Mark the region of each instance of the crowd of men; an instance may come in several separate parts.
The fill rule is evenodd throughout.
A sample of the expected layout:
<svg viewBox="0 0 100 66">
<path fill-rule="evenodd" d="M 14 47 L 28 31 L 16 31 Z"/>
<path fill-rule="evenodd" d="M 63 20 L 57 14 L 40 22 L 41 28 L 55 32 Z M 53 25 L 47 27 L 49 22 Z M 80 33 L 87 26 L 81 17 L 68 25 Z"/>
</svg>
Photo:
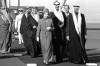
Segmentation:
<svg viewBox="0 0 100 66">
<path fill-rule="evenodd" d="M 70 8 L 70 6 L 66 4 L 65 5 L 66 1 L 67 0 L 63 0 L 63 3 L 56 1 L 53 3 L 54 7 L 54 12 L 52 13 L 51 14 L 47 8 L 44 8 L 43 10 L 43 14 L 41 15 L 40 16 L 36 8 L 31 8 L 31 11 L 30 8 L 28 8 L 25 9 L 25 13 L 23 15 L 23 10 L 21 9 L 19 9 L 19 13 L 16 17 L 15 22 L 15 30 L 17 30 L 18 34 L 19 44 L 24 43 L 25 49 L 26 54 L 30 55 L 33 58 L 38 57 L 41 53 L 42 52 L 44 60 L 43 62 L 46 64 L 49 64 L 53 62 L 53 56 L 55 53 L 56 57 L 56 62 L 58 63 L 63 62 L 63 59 L 66 58 L 67 58 L 68 62 L 78 64 L 83 64 L 88 62 L 87 54 L 86 53 L 85 48 L 85 44 L 87 35 L 86 28 L 85 16 L 80 11 L 80 6 L 74 5 L 73 8 L 73 13 L 71 13 L 69 12 Z M 62 11 L 62 9 L 63 7 L 65 11 Z M 4 51 L 3 53 L 5 53 Z"/>
</svg>

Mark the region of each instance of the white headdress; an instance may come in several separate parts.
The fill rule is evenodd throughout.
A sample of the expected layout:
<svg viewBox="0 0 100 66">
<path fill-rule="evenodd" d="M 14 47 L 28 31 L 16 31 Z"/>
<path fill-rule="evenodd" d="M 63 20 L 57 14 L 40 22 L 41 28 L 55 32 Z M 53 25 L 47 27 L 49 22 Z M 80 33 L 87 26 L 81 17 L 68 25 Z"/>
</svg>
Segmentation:
<svg viewBox="0 0 100 66">
<path fill-rule="evenodd" d="M 73 19 L 76 31 L 78 34 L 81 33 L 81 22 L 82 24 L 81 20 L 82 20 L 80 11 L 79 9 L 78 16 L 78 21 L 74 12 L 74 7 L 73 9 Z"/>
</svg>

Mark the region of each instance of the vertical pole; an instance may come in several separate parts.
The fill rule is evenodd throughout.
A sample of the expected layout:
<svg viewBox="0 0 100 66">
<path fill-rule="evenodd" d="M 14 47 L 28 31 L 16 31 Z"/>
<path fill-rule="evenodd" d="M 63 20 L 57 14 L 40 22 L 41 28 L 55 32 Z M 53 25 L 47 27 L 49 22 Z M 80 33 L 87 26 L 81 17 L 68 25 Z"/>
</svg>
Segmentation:
<svg viewBox="0 0 100 66">
<path fill-rule="evenodd" d="M 4 6 L 7 10 L 7 2 L 8 1 L 4 0 Z"/>
<path fill-rule="evenodd" d="M 9 9 L 11 5 L 11 0 L 9 0 Z"/>
<path fill-rule="evenodd" d="M 56 0 L 57 2 L 59 1 L 57 0 Z"/>
<path fill-rule="evenodd" d="M 18 10 L 20 7 L 20 0 L 18 0 Z"/>
</svg>

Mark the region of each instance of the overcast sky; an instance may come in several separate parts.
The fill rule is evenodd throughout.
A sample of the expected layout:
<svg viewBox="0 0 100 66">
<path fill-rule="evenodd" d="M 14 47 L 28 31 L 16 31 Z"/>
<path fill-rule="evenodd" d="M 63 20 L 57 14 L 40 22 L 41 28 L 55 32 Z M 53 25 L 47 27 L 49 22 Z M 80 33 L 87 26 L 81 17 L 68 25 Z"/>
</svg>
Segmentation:
<svg viewBox="0 0 100 66">
<path fill-rule="evenodd" d="M 89 19 L 100 19 L 100 0 L 67 0 L 67 2 L 66 3 L 70 5 L 71 9 L 70 11 L 72 11 L 72 6 L 75 5 L 80 5 L 81 9 L 81 12 L 85 14 L 86 14 L 86 18 Z M 48 8 L 49 8 L 50 11 L 53 11 L 53 2 L 56 0 L 20 0 L 20 5 L 23 6 L 44 6 Z M 18 4 L 18 0 L 11 0 L 11 6 L 17 6 Z M 61 2 L 64 0 L 57 0 Z M 8 1 L 10 0 L 6 0 Z"/>
</svg>

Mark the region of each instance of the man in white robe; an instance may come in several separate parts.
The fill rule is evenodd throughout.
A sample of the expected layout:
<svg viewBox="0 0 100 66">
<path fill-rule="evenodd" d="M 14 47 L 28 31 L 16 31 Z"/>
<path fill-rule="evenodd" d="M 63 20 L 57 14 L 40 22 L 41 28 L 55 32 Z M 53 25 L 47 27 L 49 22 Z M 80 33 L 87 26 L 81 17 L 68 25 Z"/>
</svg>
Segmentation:
<svg viewBox="0 0 100 66">
<path fill-rule="evenodd" d="M 77 6 L 74 6 L 73 9 L 73 13 L 74 14 L 70 15 L 69 22 L 69 37 L 70 41 L 68 45 L 67 44 L 68 50 L 67 48 L 69 55 L 68 53 L 69 61 L 70 63 L 81 64 L 88 62 L 88 60 L 86 52 L 84 45 L 85 35 L 86 37 L 86 31 L 85 18 L 83 14 L 81 12 L 80 14 L 80 9 L 79 8 L 81 7 Z"/>
<path fill-rule="evenodd" d="M 18 34 L 19 44 L 23 43 L 23 39 L 21 34 L 20 31 L 20 27 L 23 14 L 23 10 L 21 9 L 19 9 L 19 13 L 16 17 L 15 22 L 15 29 L 17 30 Z"/>
</svg>

